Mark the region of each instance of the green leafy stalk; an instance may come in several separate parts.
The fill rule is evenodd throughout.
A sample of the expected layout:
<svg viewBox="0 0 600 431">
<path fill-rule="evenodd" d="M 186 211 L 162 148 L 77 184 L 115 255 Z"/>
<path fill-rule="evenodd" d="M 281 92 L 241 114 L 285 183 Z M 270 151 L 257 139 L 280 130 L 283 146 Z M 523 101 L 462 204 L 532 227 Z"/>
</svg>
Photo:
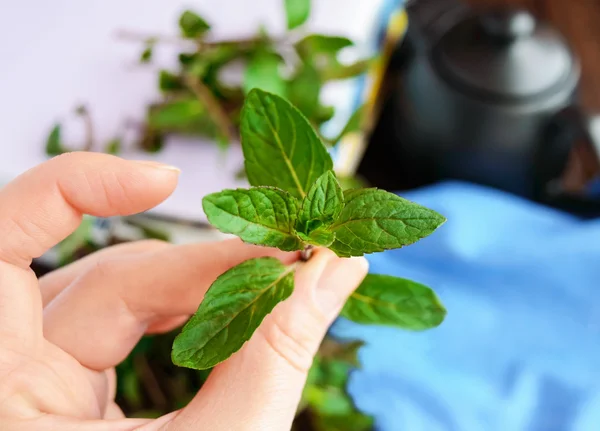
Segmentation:
<svg viewBox="0 0 600 431">
<path fill-rule="evenodd" d="M 352 189 L 344 192 L 332 170 L 332 161 L 325 147 L 306 118 L 288 102 L 279 96 L 254 88 L 249 92 L 242 114 L 241 131 L 246 170 L 252 189 L 226 190 L 206 196 L 203 201 L 203 207 L 210 223 L 223 232 L 236 235 L 248 243 L 279 248 L 286 251 L 302 250 L 302 260 L 309 260 L 313 246 L 326 246 L 342 257 L 356 256 L 406 246 L 426 237 L 438 228 L 446 219 L 434 211 L 380 189 Z M 241 348 L 276 304 L 289 296 L 293 287 L 293 272 L 273 258 L 253 259 L 229 270 L 214 283 L 195 315 L 184 328 L 174 345 L 173 358 L 177 364 L 200 369 L 213 366 Z M 368 275 L 343 308 L 342 315 L 358 323 L 386 325 L 415 330 L 429 329 L 441 324 L 446 312 L 433 290 L 409 280 L 383 275 Z"/>
</svg>

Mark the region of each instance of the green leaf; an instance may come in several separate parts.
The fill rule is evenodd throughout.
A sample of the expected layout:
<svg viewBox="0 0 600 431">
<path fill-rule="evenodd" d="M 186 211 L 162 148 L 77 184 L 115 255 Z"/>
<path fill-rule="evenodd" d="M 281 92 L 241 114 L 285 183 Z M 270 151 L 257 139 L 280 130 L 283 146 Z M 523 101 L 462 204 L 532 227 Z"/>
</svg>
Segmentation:
<svg viewBox="0 0 600 431">
<path fill-rule="evenodd" d="M 343 386 L 339 387 L 334 387 L 328 386 L 324 387 L 318 386 L 312 386 L 306 393 L 306 397 L 309 405 L 321 415 L 342 416 L 349 414 L 354 410 L 354 406 L 350 397 L 346 394 Z"/>
<path fill-rule="evenodd" d="M 411 244 L 433 233 L 439 226 L 445 222 L 445 218 L 436 212 L 388 192 L 374 188 L 349 190 L 344 192 L 345 205 L 339 217 L 330 229 L 336 234 L 336 240 L 330 248 L 339 256 L 343 257 L 356 256 L 398 248 Z"/>
<path fill-rule="evenodd" d="M 366 180 L 359 176 L 355 175 L 338 175 L 337 177 L 340 184 L 343 190 L 346 190 L 358 188 L 365 188 L 369 186 Z"/>
<path fill-rule="evenodd" d="M 200 78 L 204 77 L 208 72 L 210 68 L 210 63 L 202 58 L 197 58 L 188 65 L 187 70 L 189 74 L 195 77 Z"/>
<path fill-rule="evenodd" d="M 308 18 L 310 14 L 311 4 L 311 0 L 284 0 L 285 9 L 287 21 L 287 26 L 289 30 L 293 29 L 303 24 Z"/>
<path fill-rule="evenodd" d="M 152 59 L 154 46 L 152 45 L 147 45 L 140 55 L 140 63 L 149 63 Z"/>
<path fill-rule="evenodd" d="M 288 84 L 289 90 L 289 99 L 291 103 L 303 113 L 306 117 L 311 118 L 317 113 L 320 107 L 319 98 L 322 85 L 320 76 L 316 69 L 308 62 L 303 64 L 301 68 L 297 72 L 290 80 Z"/>
<path fill-rule="evenodd" d="M 126 219 L 127 224 L 135 227 L 140 230 L 144 238 L 151 239 L 155 239 L 166 242 L 170 241 L 170 236 L 168 232 L 157 227 L 151 226 L 144 223 L 131 218 Z"/>
<path fill-rule="evenodd" d="M 328 171 L 319 177 L 311 187 L 302 202 L 297 221 L 296 230 L 308 235 L 320 228 L 328 228 L 339 216 L 344 206 L 344 199 L 343 192 L 333 172 Z"/>
<path fill-rule="evenodd" d="M 350 117 L 348 121 L 338 136 L 338 137 L 334 139 L 334 143 L 338 143 L 345 135 L 356 132 L 360 132 L 362 128 L 362 122 L 366 109 L 365 105 L 361 105 Z"/>
<path fill-rule="evenodd" d="M 360 362 L 358 358 L 358 351 L 365 345 L 364 341 L 359 340 L 345 341 L 339 341 L 330 337 L 326 337 L 319 348 L 319 355 L 322 361 L 338 361 L 354 367 L 360 367 Z"/>
<path fill-rule="evenodd" d="M 62 154 L 69 151 L 69 150 L 64 147 L 62 143 L 61 134 L 62 129 L 60 124 L 56 124 L 52 129 L 47 139 L 46 146 L 46 154 L 50 156 L 54 156 Z"/>
<path fill-rule="evenodd" d="M 366 73 L 372 65 L 372 59 L 363 59 L 347 65 L 337 62 L 332 62 L 325 68 L 321 68 L 322 70 L 321 78 L 325 81 L 349 79 Z"/>
<path fill-rule="evenodd" d="M 94 218 L 89 216 L 84 216 L 80 224 L 75 231 L 57 245 L 57 251 L 59 266 L 63 266 L 73 261 L 75 253 L 81 248 L 93 242 L 92 234 L 94 223 Z"/>
<path fill-rule="evenodd" d="M 309 235 L 302 232 L 296 232 L 296 233 L 300 239 L 309 244 L 317 246 L 328 247 L 334 242 L 335 238 L 335 234 L 325 228 L 321 229 L 316 229 L 311 231 Z"/>
<path fill-rule="evenodd" d="M 305 117 L 284 98 L 254 88 L 247 96 L 241 115 L 241 138 L 246 170 L 250 184 L 256 186 L 264 185 L 278 187 L 288 192 L 301 200 L 315 181 L 325 172 L 332 169 L 333 165 L 330 155 Z"/>
<path fill-rule="evenodd" d="M 302 248 L 302 244 L 295 234 L 294 229 L 297 213 L 297 204 L 295 198 L 283 191 L 272 187 L 259 187 L 248 189 L 226 190 L 205 196 L 203 200 L 203 208 L 210 223 L 222 232 L 237 235 L 244 241 L 248 243 L 279 248 L 288 251 L 298 250 Z"/>
<path fill-rule="evenodd" d="M 410 280 L 386 275 L 368 274 L 358 289 L 350 297 L 343 308 L 341 316 L 361 324 L 372 324 L 392 326 L 410 330 L 424 330 L 436 327 L 441 324 L 445 317 L 446 311 L 436 294 L 428 287 Z"/>
<path fill-rule="evenodd" d="M 139 409 L 139 407 L 142 403 L 142 391 L 140 387 L 140 381 L 137 375 L 134 370 L 132 370 L 122 375 L 124 376 L 119 375 L 120 379 L 120 387 L 122 395 L 127 401 L 128 403 L 132 405 L 137 409 Z"/>
<path fill-rule="evenodd" d="M 159 73 L 159 89 L 164 92 L 167 92 L 176 90 L 180 90 L 184 88 L 184 86 L 180 77 L 166 70 L 161 70 Z"/>
<path fill-rule="evenodd" d="M 305 37 L 296 43 L 296 48 L 302 57 L 307 58 L 317 53 L 327 53 L 336 54 L 341 50 L 355 44 L 349 39 L 344 37 L 318 34 L 312 34 Z"/>
<path fill-rule="evenodd" d="M 328 121 L 332 119 L 335 113 L 335 108 L 331 106 L 319 105 L 314 112 L 312 120 L 316 122 L 317 124 L 321 124 Z"/>
<path fill-rule="evenodd" d="M 119 138 L 115 138 L 111 140 L 110 140 L 106 146 L 105 152 L 109 154 L 111 154 L 115 155 L 120 153 L 121 152 L 122 144 L 122 140 Z"/>
<path fill-rule="evenodd" d="M 179 54 L 178 53 L 178 57 L 179 63 L 183 66 L 188 66 L 198 58 L 198 56 L 197 52 L 187 53 L 188 52 L 183 52 Z"/>
<path fill-rule="evenodd" d="M 158 129 L 165 129 L 182 127 L 198 121 L 206 115 L 206 110 L 202 104 L 196 99 L 182 99 L 172 101 L 159 105 L 155 105 L 151 107 L 148 113 L 148 122 L 151 127 Z"/>
<path fill-rule="evenodd" d="M 179 21 L 179 25 L 183 36 L 187 38 L 197 38 L 201 36 L 209 30 L 210 30 L 210 26 L 204 19 L 194 12 L 189 10 L 185 10 L 181 16 Z"/>
<path fill-rule="evenodd" d="M 277 304 L 290 296 L 294 285 L 294 274 L 292 269 L 283 265 L 279 260 L 271 257 L 266 257 L 249 260 L 229 270 L 217 278 L 206 294 L 196 313 L 184 327 L 181 333 L 175 339 L 172 352 L 172 361 L 177 365 L 197 369 L 206 369 L 214 366 L 223 361 L 241 348 Z"/>
<path fill-rule="evenodd" d="M 280 56 L 273 53 L 260 51 L 251 58 L 246 67 L 243 84 L 244 92 L 247 93 L 254 88 L 258 88 L 281 96 L 285 96 L 286 84 L 280 74 L 280 68 L 282 64 L 282 60 Z"/>
<path fill-rule="evenodd" d="M 314 421 L 315 431 L 372 431 L 374 428 L 374 419 L 355 409 L 342 415 L 317 415 Z"/>
</svg>

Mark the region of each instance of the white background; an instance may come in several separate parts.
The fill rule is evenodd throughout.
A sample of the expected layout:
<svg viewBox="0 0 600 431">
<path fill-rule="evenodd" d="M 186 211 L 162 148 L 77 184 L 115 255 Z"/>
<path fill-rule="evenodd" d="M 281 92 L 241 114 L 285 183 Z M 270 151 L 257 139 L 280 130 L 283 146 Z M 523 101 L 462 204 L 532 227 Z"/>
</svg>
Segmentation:
<svg viewBox="0 0 600 431">
<path fill-rule="evenodd" d="M 285 22 L 281 0 L 199 0 L 191 2 L 168 0 L 24 0 L 14 1 L 2 0 L 0 6 L 0 146 L 0 182 L 6 181 L 46 159 L 43 149 L 48 132 L 56 121 L 64 122 L 65 141 L 75 144 L 80 143 L 83 132 L 82 124 L 74 118 L 73 107 L 84 102 L 89 108 L 95 122 L 97 141 L 103 143 L 117 133 L 124 118 L 143 119 L 145 106 L 157 98 L 155 66 L 144 67 L 136 63 L 142 44 L 118 39 L 115 33 L 120 29 L 155 34 L 176 35 L 178 15 L 187 7 L 196 10 L 212 23 L 216 38 L 242 37 L 253 34 L 262 22 L 273 33 L 284 32 Z M 125 154 L 127 158 L 148 159 L 154 157 L 182 168 L 180 184 L 175 194 L 156 210 L 161 213 L 202 220 L 201 197 L 205 194 L 222 188 L 235 186 L 233 175 L 242 166 L 239 151 L 232 150 L 226 157 L 220 157 L 213 145 L 182 141 L 172 143 L 156 157 L 145 153 Z M 308 25 L 311 30 L 349 36 L 361 45 L 372 35 L 381 1 L 347 0 L 313 0 L 313 12 Z M 325 101 L 341 106 L 349 106 L 353 93 L 347 84 L 326 91 Z M 162 46 L 156 52 L 158 65 L 167 66 L 174 64 L 174 47 Z"/>
</svg>

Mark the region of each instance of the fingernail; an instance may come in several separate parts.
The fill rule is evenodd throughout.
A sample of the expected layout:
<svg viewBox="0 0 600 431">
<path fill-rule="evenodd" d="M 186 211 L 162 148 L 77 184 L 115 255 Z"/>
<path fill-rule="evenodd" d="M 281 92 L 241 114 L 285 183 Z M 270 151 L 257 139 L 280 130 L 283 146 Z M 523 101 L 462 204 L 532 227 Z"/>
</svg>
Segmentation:
<svg viewBox="0 0 600 431">
<path fill-rule="evenodd" d="M 182 172 L 181 171 L 180 169 L 174 166 L 154 161 L 144 160 L 135 160 L 132 162 L 142 165 L 152 167 L 158 169 L 172 171 L 178 173 Z"/>
<path fill-rule="evenodd" d="M 368 262 L 362 257 L 355 257 L 351 258 L 337 258 L 329 261 L 318 282 L 315 295 L 317 305 L 325 315 L 337 314 L 343 306 L 347 298 L 363 279 L 368 270 Z"/>
</svg>

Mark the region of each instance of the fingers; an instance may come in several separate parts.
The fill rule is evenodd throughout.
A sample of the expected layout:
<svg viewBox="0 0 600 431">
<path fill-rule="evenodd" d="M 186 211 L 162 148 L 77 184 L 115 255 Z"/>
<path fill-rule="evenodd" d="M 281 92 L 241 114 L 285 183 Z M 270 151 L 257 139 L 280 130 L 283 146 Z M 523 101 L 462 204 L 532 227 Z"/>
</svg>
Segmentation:
<svg viewBox="0 0 600 431">
<path fill-rule="evenodd" d="M 308 263 L 297 271 L 295 291 L 289 299 L 279 304 L 265 320 L 249 342 L 237 353 L 214 370 L 200 392 L 189 405 L 174 418 L 168 430 L 204 429 L 219 430 L 277 430 L 290 429 L 313 357 L 328 328 L 350 294 L 360 283 L 366 274 L 368 266 L 364 258 L 340 259 L 328 250 L 319 250 Z"/>
<path fill-rule="evenodd" d="M 166 198 L 173 190 L 177 181 L 177 173 L 171 169 L 137 162 L 128 162 L 112 156 L 88 153 L 73 153 L 55 158 L 30 170 L 0 190 L 0 313 L 0 342 L 23 348 L 39 345 L 41 334 L 41 302 L 36 279 L 28 268 L 32 258 L 37 257 L 71 233 L 80 222 L 83 213 L 101 216 L 136 213 L 154 206 Z"/>
<path fill-rule="evenodd" d="M 9 419 L 3 420 L 3 431 L 28 431 L 32 430 L 41 431 L 133 431 L 141 431 L 146 430 L 151 431 L 156 430 L 151 420 L 145 419 L 90 420 L 86 421 L 65 417 L 46 414 L 34 419 L 27 420 L 19 419 Z"/>
<path fill-rule="evenodd" d="M 23 267 L 28 267 L 32 258 L 38 257 L 73 231 L 80 222 L 82 213 L 103 217 L 138 213 L 153 207 L 170 195 L 175 187 L 178 174 L 172 168 L 146 162 L 130 162 L 109 155 L 89 153 L 69 153 L 55 158 L 30 170 L 5 187 L 0 193 L 0 231 L 8 233 L 0 238 L 0 260 Z"/>
<path fill-rule="evenodd" d="M 39 279 L 39 286 L 44 307 L 65 288 L 77 278 L 103 261 L 110 260 L 119 257 L 140 255 L 149 252 L 156 251 L 163 248 L 169 247 L 168 243 L 157 240 L 143 240 L 115 245 L 98 251 L 91 254 L 70 264 L 49 273 Z"/>
<path fill-rule="evenodd" d="M 44 334 L 47 339 L 69 353 L 85 366 L 97 370 L 102 370 L 118 364 L 125 358 L 150 325 L 181 324 L 181 317 L 195 312 L 210 284 L 223 272 L 231 267 L 248 259 L 261 256 L 274 256 L 288 262 L 294 261 L 298 255 L 294 253 L 286 253 L 267 248 L 247 245 L 236 239 L 222 242 L 172 246 L 142 255 L 125 256 L 97 261 L 93 269 L 89 270 L 58 295 L 44 310 Z"/>
</svg>

